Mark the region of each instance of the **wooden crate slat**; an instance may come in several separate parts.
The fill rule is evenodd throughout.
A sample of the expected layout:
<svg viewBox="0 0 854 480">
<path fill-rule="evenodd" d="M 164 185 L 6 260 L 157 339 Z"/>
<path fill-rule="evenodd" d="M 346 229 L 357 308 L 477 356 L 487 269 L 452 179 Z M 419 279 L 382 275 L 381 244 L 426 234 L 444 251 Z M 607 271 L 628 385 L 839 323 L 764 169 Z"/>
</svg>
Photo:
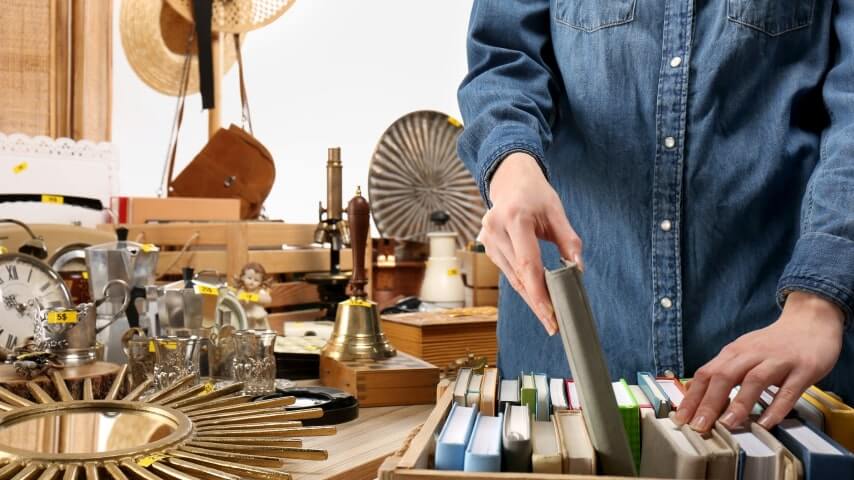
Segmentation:
<svg viewBox="0 0 854 480">
<path fill-rule="evenodd" d="M 316 249 L 272 250 L 249 250 L 248 255 L 248 261 L 261 263 L 269 274 L 324 271 L 329 269 L 329 249 L 314 248 Z M 346 269 L 351 268 L 352 262 L 351 250 L 347 249 L 341 252 L 341 268 Z"/>
</svg>

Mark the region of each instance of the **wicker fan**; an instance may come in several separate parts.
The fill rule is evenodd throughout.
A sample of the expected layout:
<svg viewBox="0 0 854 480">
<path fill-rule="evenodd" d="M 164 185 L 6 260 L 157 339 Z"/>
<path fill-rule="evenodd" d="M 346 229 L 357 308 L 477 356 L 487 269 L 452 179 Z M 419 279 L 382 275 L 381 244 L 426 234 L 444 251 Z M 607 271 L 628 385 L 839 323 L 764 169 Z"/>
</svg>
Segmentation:
<svg viewBox="0 0 854 480">
<path fill-rule="evenodd" d="M 294 4 L 295 0 L 213 0 L 212 28 L 214 31 L 228 33 L 243 33 L 260 28 L 270 23 L 279 17 Z M 192 0 L 166 0 L 172 8 L 187 20 L 192 21 Z"/>
<path fill-rule="evenodd" d="M 485 209 L 475 182 L 456 153 L 457 140 L 462 128 L 459 122 L 445 114 L 433 111 L 415 111 L 396 120 L 382 135 L 372 157 L 369 173 L 369 193 L 376 227 L 384 237 L 405 240 L 426 241 L 426 233 L 433 229 L 430 222 L 431 213 L 441 210 L 449 213 L 450 219 L 444 229 L 458 233 L 458 242 L 461 247 L 467 242 L 476 238 Z"/>
</svg>

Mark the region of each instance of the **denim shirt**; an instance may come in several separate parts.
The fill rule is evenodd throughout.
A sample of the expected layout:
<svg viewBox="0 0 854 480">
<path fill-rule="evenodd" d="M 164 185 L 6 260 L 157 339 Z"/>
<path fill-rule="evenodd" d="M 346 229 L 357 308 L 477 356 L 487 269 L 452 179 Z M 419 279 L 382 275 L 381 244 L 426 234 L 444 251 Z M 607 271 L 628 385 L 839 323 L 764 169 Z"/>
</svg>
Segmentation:
<svg viewBox="0 0 854 480">
<path fill-rule="evenodd" d="M 561 199 L 572 224 L 584 242 L 585 282 L 613 378 L 633 378 L 638 369 L 689 377 L 731 340 L 776 321 L 788 291 L 809 291 L 830 300 L 843 310 L 849 323 L 854 317 L 854 0 L 475 0 L 468 35 L 469 72 L 458 92 L 466 128 L 459 141 L 460 155 L 479 183 L 488 203 L 488 179 L 508 153 L 525 150 L 537 159 Z M 549 338 L 522 300 L 502 278 L 499 330 L 500 366 L 505 376 L 533 370 L 563 377 L 569 373 L 559 338 Z M 854 401 L 854 335 L 849 327 L 838 364 L 821 385 Z M 543 244 L 545 266 L 554 268 L 558 256 L 553 246 Z"/>
</svg>

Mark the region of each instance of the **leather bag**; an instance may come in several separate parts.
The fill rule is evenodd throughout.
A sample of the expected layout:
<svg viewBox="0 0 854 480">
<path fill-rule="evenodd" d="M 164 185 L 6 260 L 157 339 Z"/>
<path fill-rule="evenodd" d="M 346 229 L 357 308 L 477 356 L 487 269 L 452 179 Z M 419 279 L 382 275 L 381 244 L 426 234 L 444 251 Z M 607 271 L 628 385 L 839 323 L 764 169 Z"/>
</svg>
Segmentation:
<svg viewBox="0 0 854 480">
<path fill-rule="evenodd" d="M 189 61 L 185 65 L 182 79 L 184 83 L 180 93 L 167 162 L 166 181 L 168 197 L 234 198 L 241 200 L 241 219 L 256 219 L 261 215 L 263 204 L 272 189 L 275 179 L 275 165 L 271 154 L 253 135 L 244 80 L 239 36 L 235 34 L 235 44 L 239 74 L 243 124 L 248 127 L 248 131 L 233 124 L 228 129 L 220 128 L 202 149 L 176 178 L 172 179 L 177 146 L 177 139 L 182 121 L 186 91 L 186 80 L 189 76 Z"/>
</svg>

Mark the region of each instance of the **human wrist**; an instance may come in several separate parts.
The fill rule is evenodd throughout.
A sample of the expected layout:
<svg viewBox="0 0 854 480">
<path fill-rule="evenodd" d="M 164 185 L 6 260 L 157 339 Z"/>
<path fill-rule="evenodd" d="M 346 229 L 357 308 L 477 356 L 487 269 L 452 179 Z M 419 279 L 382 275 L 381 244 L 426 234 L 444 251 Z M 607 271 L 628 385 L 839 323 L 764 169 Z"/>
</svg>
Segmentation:
<svg viewBox="0 0 854 480">
<path fill-rule="evenodd" d="M 509 154 L 503 159 L 489 180 L 489 190 L 490 200 L 493 204 L 496 198 L 506 189 L 518 186 L 519 179 L 531 179 L 540 178 L 545 180 L 545 176 L 538 162 L 533 156 L 526 152 L 522 151 L 517 151 Z"/>
<path fill-rule="evenodd" d="M 789 318 L 795 321 L 802 319 L 806 316 L 827 323 L 829 327 L 842 331 L 845 321 L 845 314 L 839 306 L 819 295 L 810 292 L 802 291 L 793 291 L 788 294 L 781 319 Z"/>
</svg>

